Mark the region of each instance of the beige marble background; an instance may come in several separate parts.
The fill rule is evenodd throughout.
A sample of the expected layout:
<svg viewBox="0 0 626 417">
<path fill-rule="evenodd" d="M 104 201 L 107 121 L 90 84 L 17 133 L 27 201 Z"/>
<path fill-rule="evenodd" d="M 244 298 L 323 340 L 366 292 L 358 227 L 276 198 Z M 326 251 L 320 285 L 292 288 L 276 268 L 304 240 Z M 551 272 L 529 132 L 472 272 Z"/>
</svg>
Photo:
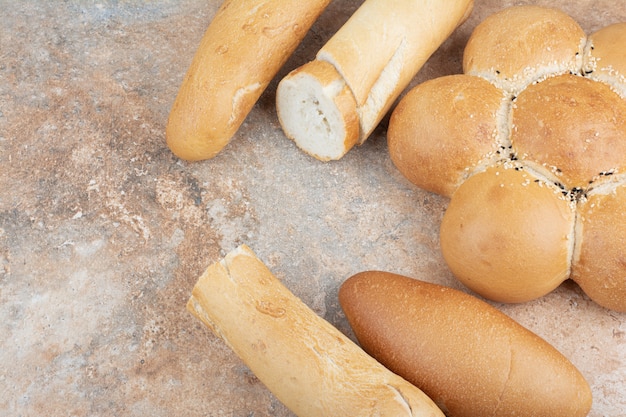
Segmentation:
<svg viewBox="0 0 626 417">
<path fill-rule="evenodd" d="M 384 122 L 367 143 L 337 162 L 322 163 L 303 154 L 283 136 L 275 114 L 274 95 L 277 81 L 289 70 L 309 60 L 361 2 L 353 0 L 334 0 L 254 109 L 230 145 L 214 160 L 190 164 L 176 159 L 164 145 L 164 128 L 170 107 L 196 46 L 221 1 L 167 0 L 144 2 L 131 0 L 19 1 L 0 0 L 0 416 L 291 416 L 229 349 L 183 309 L 192 287 L 204 268 L 241 243 L 247 243 L 292 291 L 341 330 L 350 334 L 336 298 L 338 286 L 351 274 L 367 269 L 382 269 L 461 288 L 447 270 L 438 248 L 438 226 L 448 200 L 415 188 L 398 173 L 388 158 Z M 626 405 L 626 316 L 597 307 L 573 284 L 568 281 L 550 295 L 523 305 L 495 305 L 549 341 L 570 359 L 588 379 L 594 394 L 593 417 L 625 415 Z M 437 51 L 413 82 L 461 71 L 460 54 L 471 31 L 484 17 L 506 6 L 530 1 L 477 0 L 473 16 Z M 588 33 L 626 18 L 626 4 L 607 0 L 541 1 L 535 3 L 560 7 L 577 19 Z"/>
</svg>

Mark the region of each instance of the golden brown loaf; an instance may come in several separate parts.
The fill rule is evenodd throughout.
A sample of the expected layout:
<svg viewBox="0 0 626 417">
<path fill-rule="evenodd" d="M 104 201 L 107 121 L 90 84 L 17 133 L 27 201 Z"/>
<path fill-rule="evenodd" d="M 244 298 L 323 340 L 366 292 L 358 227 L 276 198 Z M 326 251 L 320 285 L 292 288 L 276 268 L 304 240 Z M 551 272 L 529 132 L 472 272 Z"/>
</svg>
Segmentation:
<svg viewBox="0 0 626 417">
<path fill-rule="evenodd" d="M 183 159 L 193 161 L 212 158 L 227 145 L 267 86 L 295 49 L 315 21 L 331 0 L 283 1 L 238 1 L 226 0 L 217 12 L 207 29 L 186 74 L 172 107 L 166 129 L 166 142 L 173 153 Z"/>
<path fill-rule="evenodd" d="M 320 160 L 330 160 L 339 159 L 355 145 L 364 142 L 429 57 L 469 15 L 473 6 L 473 0 L 452 0 L 444 2 L 433 0 L 366 0 L 340 29 L 319 51 L 315 61 L 322 61 L 332 65 L 334 71 L 326 71 L 320 76 L 315 71 L 307 72 L 317 67 L 308 65 L 289 74 L 278 84 L 276 103 L 278 116 L 285 135 L 294 141 L 299 148 Z M 336 105 L 352 102 L 351 107 Z M 351 123 L 357 115 L 358 124 Z M 352 95 L 350 99 L 341 96 Z"/>
<path fill-rule="evenodd" d="M 453 289 L 386 272 L 361 272 L 350 278 L 341 286 L 339 294 L 341 306 L 361 346 L 369 353 L 394 372 L 403 376 L 428 394 L 449 417 L 585 417 L 591 409 L 592 396 L 588 383 L 572 363 L 551 345 L 495 308 L 477 298 Z"/>
<path fill-rule="evenodd" d="M 188 310 L 206 325 L 232 349 L 278 399 L 299 417 L 332 417 L 339 416 L 362 417 L 445 417 L 432 400 L 416 387 L 384 367 L 328 322 L 317 315 L 283 285 L 247 246 L 243 245 L 228 254 L 224 259 L 211 265 L 197 281 L 187 305 Z"/>
<path fill-rule="evenodd" d="M 611 25 L 587 37 L 575 21 L 559 10 L 536 6 L 515 6 L 492 15 L 479 24 L 470 37 L 464 55 L 464 73 L 428 81 L 416 87 L 403 98 L 391 116 L 388 135 L 390 157 L 398 169 L 416 185 L 452 198 L 440 230 L 442 254 L 459 280 L 480 294 L 493 300 L 519 302 L 545 295 L 566 279 L 573 278 L 596 303 L 613 310 L 626 311 L 626 267 L 620 254 L 626 251 L 626 238 L 619 228 L 609 231 L 612 215 L 616 225 L 621 224 L 626 207 L 624 199 L 614 195 L 626 182 L 626 97 L 621 95 L 625 90 L 626 52 L 614 42 L 626 38 L 626 24 Z M 615 215 L 598 208 L 600 204 L 613 206 Z"/>
</svg>

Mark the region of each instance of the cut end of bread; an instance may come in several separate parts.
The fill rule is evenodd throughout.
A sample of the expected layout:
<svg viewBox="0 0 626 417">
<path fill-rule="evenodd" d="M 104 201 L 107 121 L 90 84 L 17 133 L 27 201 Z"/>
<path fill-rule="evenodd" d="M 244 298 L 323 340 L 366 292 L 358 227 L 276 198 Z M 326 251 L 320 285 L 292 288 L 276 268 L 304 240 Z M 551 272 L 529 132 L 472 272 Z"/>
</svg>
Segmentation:
<svg viewBox="0 0 626 417">
<path fill-rule="evenodd" d="M 331 64 L 320 61 L 312 61 L 288 74 L 279 84 L 277 91 L 276 106 L 280 123 L 286 136 L 294 141 L 298 147 L 308 154 L 322 161 L 337 160 L 344 156 L 359 140 L 359 123 L 355 99 L 341 76 Z"/>
</svg>

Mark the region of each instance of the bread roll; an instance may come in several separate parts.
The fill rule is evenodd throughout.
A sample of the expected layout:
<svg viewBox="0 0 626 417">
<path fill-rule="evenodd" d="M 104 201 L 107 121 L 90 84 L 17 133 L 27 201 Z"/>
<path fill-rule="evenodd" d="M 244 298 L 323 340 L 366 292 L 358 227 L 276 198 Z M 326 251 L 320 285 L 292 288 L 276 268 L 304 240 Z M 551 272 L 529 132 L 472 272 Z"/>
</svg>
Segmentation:
<svg viewBox="0 0 626 417">
<path fill-rule="evenodd" d="M 443 257 L 456 277 L 469 288 L 481 295 L 495 301 L 516 303 L 529 301 L 549 293 L 569 277 L 574 241 L 575 212 L 570 199 L 556 186 L 540 179 L 527 169 L 518 166 L 494 165 L 468 179 L 455 192 L 445 213 L 440 227 L 440 241 Z"/>
<path fill-rule="evenodd" d="M 590 181 L 602 172 L 619 171 L 626 168 L 626 102 L 607 85 L 576 75 L 566 74 L 549 78 L 544 81 L 529 86 L 518 95 L 512 114 L 511 142 L 520 159 L 532 161 L 550 168 L 559 180 L 569 189 L 587 187 Z"/>
<path fill-rule="evenodd" d="M 446 196 L 451 196 L 458 186 L 477 169 L 502 158 L 501 153 L 508 150 L 508 127 L 499 125 L 502 120 L 507 120 L 510 102 L 501 91 L 483 78 L 465 75 L 452 75 L 426 81 L 409 91 L 396 106 L 389 121 L 387 136 L 390 157 L 393 163 L 405 177 L 420 188 Z M 455 119 L 457 123 L 448 123 Z"/>
<path fill-rule="evenodd" d="M 514 6 L 491 15 L 478 25 L 470 37 L 464 53 L 464 74 L 443 77 L 425 82 L 407 93 L 391 115 L 388 131 L 389 152 L 392 161 L 405 177 L 423 189 L 451 197 L 440 230 L 442 254 L 457 278 L 484 297 L 503 302 L 522 302 L 544 295 L 567 278 L 573 278 L 598 304 L 617 311 L 626 311 L 626 272 L 621 254 L 626 248 L 626 240 L 617 229 L 606 233 L 597 232 L 611 223 L 608 212 L 594 208 L 601 200 L 615 208 L 615 224 L 620 224 L 626 201 L 613 196 L 626 170 L 626 56 L 619 40 L 626 40 L 626 24 L 614 24 L 586 37 L 577 23 L 561 11 L 539 6 Z M 609 243 L 616 246 L 613 252 L 603 247 Z M 503 98 L 499 108 L 497 102 L 498 93 Z"/>
<path fill-rule="evenodd" d="M 385 368 L 329 323 L 317 315 L 276 279 L 268 269 L 247 246 L 243 245 L 230 253 L 221 261 L 210 266 L 199 279 L 186 307 L 231 348 L 279 400 L 300 417 L 371 416 L 444 417 L 443 413 L 422 391 Z"/>
<path fill-rule="evenodd" d="M 449 417 L 584 417 L 590 411 L 592 400 L 591 390 L 583 376 L 567 358 L 544 340 L 485 302 L 460 291 L 390 273 L 369 271 L 358 274 L 348 279 L 340 288 L 339 300 L 361 346 L 391 370 L 403 376 L 426 392 Z"/>
<path fill-rule="evenodd" d="M 506 8 L 484 19 L 473 31 L 464 50 L 463 63 L 463 70 L 465 74 L 481 76 L 493 82 L 504 90 L 515 94 L 532 82 L 549 75 L 580 71 L 586 42 L 586 35 L 577 22 L 565 13 L 556 9 L 531 5 Z"/>
<path fill-rule="evenodd" d="M 619 92 L 622 97 L 626 98 L 626 54 L 624 48 L 626 41 L 626 22 L 613 24 L 601 29 L 589 36 L 588 53 L 584 55 L 589 58 L 585 65 L 584 70 L 587 76 L 592 79 L 604 82 L 610 85 Z"/>
<path fill-rule="evenodd" d="M 286 136 L 294 141 L 304 151 L 321 160 L 338 160 L 356 143 L 363 143 L 375 128 L 394 102 L 430 56 L 468 16 L 473 6 L 473 0 L 453 0 L 445 2 L 430 0 L 366 0 L 344 25 L 318 52 L 316 59 L 332 64 L 335 73 L 326 72 L 317 80 L 318 74 L 302 69 L 289 74 L 279 83 L 276 102 L 279 119 Z M 352 108 L 334 107 L 337 97 L 349 91 L 355 104 Z M 354 113 L 358 115 L 358 125 L 352 123 Z"/>
<path fill-rule="evenodd" d="M 605 186 L 598 187 L 591 191 L 580 205 L 578 215 L 578 229 L 576 250 L 572 268 L 572 278 L 590 298 L 600 305 L 616 311 L 626 312 L 626 280 L 624 252 L 626 245 L 626 179 L 622 176 L 616 180 L 617 184 L 610 183 Z"/>
<path fill-rule="evenodd" d="M 226 0 L 217 12 L 205 33 L 183 81 L 170 113 L 166 129 L 166 141 L 172 152 L 182 159 L 194 161 L 212 158 L 227 145 L 267 86 L 301 41 L 309 29 L 331 0 L 283 1 L 276 0 L 266 1 L 238 1 Z"/>
</svg>

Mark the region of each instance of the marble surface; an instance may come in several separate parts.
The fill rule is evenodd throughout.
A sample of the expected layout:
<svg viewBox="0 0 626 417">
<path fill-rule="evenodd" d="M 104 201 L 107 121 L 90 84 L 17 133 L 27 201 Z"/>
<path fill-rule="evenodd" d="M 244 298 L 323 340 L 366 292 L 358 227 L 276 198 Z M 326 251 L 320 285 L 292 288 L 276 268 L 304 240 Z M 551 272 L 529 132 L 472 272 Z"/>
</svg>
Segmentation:
<svg viewBox="0 0 626 417">
<path fill-rule="evenodd" d="M 257 104 L 229 146 L 213 160 L 190 164 L 176 159 L 164 145 L 164 128 L 170 107 L 197 45 L 221 1 L 161 0 L 142 2 L 133 0 L 17 1 L 0 0 L 0 335 L 0 416 L 292 416 L 230 350 L 183 308 L 197 277 L 207 266 L 241 243 L 247 243 L 284 283 L 320 315 L 351 335 L 336 298 L 339 284 L 351 274 L 367 269 L 383 269 L 463 289 L 447 270 L 438 247 L 438 227 L 448 200 L 415 188 L 398 173 L 390 161 L 385 142 L 385 121 L 367 142 L 338 162 L 322 163 L 303 154 L 282 133 L 274 110 L 276 82 L 289 70 L 309 60 L 362 2 L 334 0 Z M 587 378 L 595 394 L 591 417 L 623 415 L 626 406 L 626 315 L 605 310 L 592 303 L 575 284 L 567 282 L 546 297 L 519 305 L 494 305 L 550 342 L 571 360 Z M 461 71 L 460 55 L 471 30 L 486 16 L 506 6 L 530 1 L 477 0 L 474 14 L 431 58 L 412 83 Z M 575 18 L 588 33 L 626 18 L 626 5 L 606 0 L 541 1 L 535 3 L 560 7 Z"/>
</svg>

